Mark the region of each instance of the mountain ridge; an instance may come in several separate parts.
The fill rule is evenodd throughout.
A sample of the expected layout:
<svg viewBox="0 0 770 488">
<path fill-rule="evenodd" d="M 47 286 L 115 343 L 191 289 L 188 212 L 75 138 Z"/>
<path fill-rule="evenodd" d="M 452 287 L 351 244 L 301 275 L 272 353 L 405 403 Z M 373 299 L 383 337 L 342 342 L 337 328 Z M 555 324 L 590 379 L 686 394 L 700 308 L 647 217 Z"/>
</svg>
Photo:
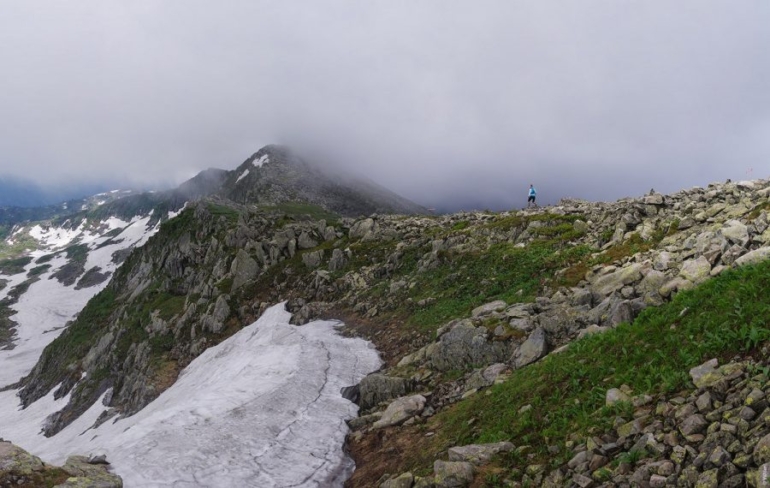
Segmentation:
<svg viewBox="0 0 770 488">
<path fill-rule="evenodd" d="M 220 198 L 199 200 L 162 225 L 144 248 L 134 251 L 116 272 L 111 282 L 49 348 L 24 383 L 21 397 L 27 407 L 58 387 L 54 396 L 70 400 L 44 427 L 53 436 L 109 389 L 110 399 L 104 410 L 105 419 L 131 415 L 153 400 L 193 358 L 257 318 L 271 304 L 286 300 L 294 323 L 302 324 L 316 317 L 345 318 L 348 332 L 366 337 L 378 346 L 387 365 L 378 375 L 371 375 L 346 394 L 358 401 L 363 416 L 354 422 L 350 447 L 359 466 L 348 486 L 390 485 L 383 473 L 400 473 L 421 486 L 447 486 L 441 466 L 430 477 L 425 470 L 456 438 L 441 430 L 435 438 L 422 436 L 420 428 L 439 429 L 449 414 L 488 394 L 494 399 L 509 377 L 552 362 L 550 354 L 593 332 L 612 338 L 648 310 L 666 306 L 706 282 L 732 276 L 730 269 L 760 261 L 770 250 L 770 181 L 722 183 L 668 195 L 654 194 L 607 203 L 564 200 L 552 208 L 500 213 L 471 212 L 440 216 L 389 216 L 308 218 L 312 205 L 293 208 L 239 204 Z M 592 434 L 582 433 L 575 439 L 543 440 L 509 459 L 496 459 L 497 476 L 514 484 L 543 484 L 549 479 L 601 481 L 603 475 L 628 483 L 629 474 L 569 467 L 564 456 L 589 452 L 608 462 L 629 451 L 645 433 L 639 430 L 626 436 L 603 430 L 595 443 L 621 446 L 606 450 L 586 447 Z M 465 441 L 489 440 L 476 428 L 455 427 Z M 407 398 L 412 406 L 406 416 L 394 421 L 389 411 Z M 659 455 L 670 456 L 674 450 L 655 439 Z M 524 446 L 527 439 L 512 431 L 504 434 Z M 701 449 L 695 437 L 676 445 Z M 478 422 L 490 422 L 494 414 L 477 412 Z M 383 459 L 382 449 L 393 449 L 397 454 Z M 748 463 L 739 473 L 759 466 Z"/>
</svg>

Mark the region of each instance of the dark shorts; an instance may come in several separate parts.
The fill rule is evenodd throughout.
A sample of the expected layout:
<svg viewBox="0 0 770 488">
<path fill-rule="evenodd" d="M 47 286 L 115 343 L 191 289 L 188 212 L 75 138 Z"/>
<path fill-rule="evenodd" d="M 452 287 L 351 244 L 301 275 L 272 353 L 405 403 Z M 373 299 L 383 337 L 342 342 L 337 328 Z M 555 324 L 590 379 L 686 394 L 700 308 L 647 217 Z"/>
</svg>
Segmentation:
<svg viewBox="0 0 770 488">
<path fill-rule="evenodd" d="M 529 196 L 528 198 L 528 202 L 535 202 L 536 197 L 534 196 Z"/>
</svg>

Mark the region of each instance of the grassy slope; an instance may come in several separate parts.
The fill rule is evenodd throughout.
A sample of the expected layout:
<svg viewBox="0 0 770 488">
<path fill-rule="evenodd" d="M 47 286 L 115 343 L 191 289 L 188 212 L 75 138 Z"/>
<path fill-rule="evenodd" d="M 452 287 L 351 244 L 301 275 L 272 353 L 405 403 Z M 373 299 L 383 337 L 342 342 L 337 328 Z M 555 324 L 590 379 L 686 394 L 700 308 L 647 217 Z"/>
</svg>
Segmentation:
<svg viewBox="0 0 770 488">
<path fill-rule="evenodd" d="M 770 261 L 757 266 L 728 271 L 693 290 L 681 293 L 671 302 L 658 308 L 646 309 L 632 325 L 625 324 L 605 334 L 588 337 L 574 343 L 564 352 L 550 356 L 535 364 L 513 373 L 508 381 L 491 388 L 489 395 L 476 395 L 437 415 L 427 428 L 441 432 L 435 442 L 435 451 L 453 445 L 510 440 L 517 446 L 528 445 L 536 457 L 525 462 L 514 454 L 498 462 L 505 472 L 538 462 L 558 465 L 568 460 L 566 451 L 556 455 L 548 453 L 548 445 L 563 445 L 569 436 L 609 431 L 613 420 L 626 407 L 608 408 L 604 406 L 606 390 L 626 384 L 637 394 L 655 395 L 676 392 L 689 385 L 689 369 L 713 357 L 728 359 L 737 354 L 750 352 L 770 337 L 768 322 L 770 315 Z M 521 415 L 519 411 L 524 405 L 532 405 L 532 409 Z M 496 477 L 491 476 L 488 481 L 492 486 Z"/>
</svg>

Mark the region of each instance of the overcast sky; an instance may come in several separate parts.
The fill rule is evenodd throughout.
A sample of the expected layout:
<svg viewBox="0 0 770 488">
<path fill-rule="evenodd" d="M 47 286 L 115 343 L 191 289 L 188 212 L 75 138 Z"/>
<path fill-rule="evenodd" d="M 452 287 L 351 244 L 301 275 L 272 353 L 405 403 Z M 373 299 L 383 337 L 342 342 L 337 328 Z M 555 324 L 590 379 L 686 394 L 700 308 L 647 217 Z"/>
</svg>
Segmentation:
<svg viewBox="0 0 770 488">
<path fill-rule="evenodd" d="M 566 196 L 605 200 L 640 195 L 652 189 L 668 192 L 730 178 L 735 180 L 770 177 L 770 1 L 669 0 L 607 1 L 294 0 L 10 1 L 0 5 L 0 176 L 23 176 L 45 185 L 107 180 L 149 185 L 177 183 L 208 167 L 232 169 L 267 142 L 286 143 L 349 167 L 424 205 L 446 208 L 502 208 L 524 205 L 528 185 L 533 182 L 546 203 Z"/>
</svg>

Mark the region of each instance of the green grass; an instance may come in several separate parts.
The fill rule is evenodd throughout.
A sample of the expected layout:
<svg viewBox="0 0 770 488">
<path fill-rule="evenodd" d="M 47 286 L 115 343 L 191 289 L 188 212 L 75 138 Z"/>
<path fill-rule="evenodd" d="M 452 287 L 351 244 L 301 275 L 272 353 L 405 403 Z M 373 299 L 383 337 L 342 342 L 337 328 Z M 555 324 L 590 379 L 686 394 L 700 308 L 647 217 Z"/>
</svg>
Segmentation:
<svg viewBox="0 0 770 488">
<path fill-rule="evenodd" d="M 442 264 L 437 268 L 418 275 L 417 285 L 408 292 L 415 303 L 421 299 L 434 298 L 434 303 L 418 309 L 408 318 L 408 323 L 424 330 L 431 330 L 451 319 L 470 315 L 473 308 L 493 300 L 503 300 L 510 303 L 531 301 L 547 282 L 553 272 L 581 259 L 589 250 L 584 247 L 560 248 L 561 244 L 557 241 L 535 241 L 522 249 L 509 243 L 496 244 L 483 251 L 459 254 L 444 253 Z"/>
<path fill-rule="evenodd" d="M 163 293 L 157 293 L 147 305 L 144 309 L 144 314 L 148 315 L 154 311 L 158 311 L 158 316 L 164 320 L 168 320 L 183 311 L 186 298 L 184 295 L 173 295 L 165 292 Z"/>
<path fill-rule="evenodd" d="M 27 251 L 36 249 L 37 243 L 33 238 L 26 234 L 20 234 L 13 238 L 13 244 L 8 244 L 5 239 L 0 240 L 0 260 L 11 258 L 15 258 Z"/>
<path fill-rule="evenodd" d="M 236 210 L 227 206 L 212 203 L 208 203 L 207 207 L 210 213 L 215 216 L 224 216 L 228 221 L 232 222 L 236 222 L 240 213 Z"/>
<path fill-rule="evenodd" d="M 340 216 L 317 205 L 300 202 L 284 202 L 273 206 L 262 206 L 261 208 L 267 211 L 283 214 L 276 226 L 280 228 L 294 221 L 315 220 L 313 221 L 325 220 L 328 225 L 337 226 Z"/>
<path fill-rule="evenodd" d="M 529 462 L 550 462 L 554 465 L 567 461 L 568 451 L 555 457 L 546 450 L 548 445 L 563 444 L 570 434 L 609 431 L 614 417 L 619 414 L 630 420 L 627 404 L 610 409 L 604 406 L 606 390 L 627 383 L 636 394 L 656 395 L 677 392 L 691 386 L 688 370 L 716 356 L 722 360 L 753 351 L 770 338 L 770 299 L 767 292 L 770 288 L 770 261 L 757 266 L 728 271 L 695 289 L 678 294 L 673 301 L 660 307 L 645 310 L 632 325 L 624 324 L 609 332 L 588 337 L 572 344 L 566 351 L 514 372 L 506 383 L 490 388 L 490 395 L 476 395 L 437 415 L 435 421 L 442 425 L 442 436 L 437 442 L 454 445 L 509 440 L 518 446 L 531 445 L 537 459 Z M 517 411 L 529 403 L 533 408 L 522 416 Z"/>
</svg>

